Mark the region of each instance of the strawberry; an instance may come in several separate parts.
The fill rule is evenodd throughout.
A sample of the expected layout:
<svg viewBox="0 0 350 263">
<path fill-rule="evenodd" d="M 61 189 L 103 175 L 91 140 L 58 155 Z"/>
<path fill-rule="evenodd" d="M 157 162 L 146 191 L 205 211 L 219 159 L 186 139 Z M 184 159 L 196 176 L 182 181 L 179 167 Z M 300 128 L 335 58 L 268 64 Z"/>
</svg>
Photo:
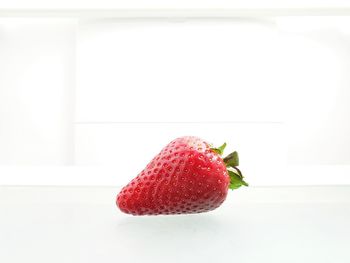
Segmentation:
<svg viewBox="0 0 350 263">
<path fill-rule="evenodd" d="M 117 196 L 116 202 L 121 211 L 134 215 L 184 214 L 206 212 L 217 208 L 223 203 L 227 195 L 228 189 L 235 189 L 243 185 L 247 186 L 240 171 L 237 167 L 239 161 L 237 152 L 233 152 L 223 159 L 221 156 L 227 143 L 218 148 L 212 148 L 208 143 L 197 137 L 188 136 L 178 138 L 169 143 L 146 167 L 142 172 L 127 185 L 123 188 Z"/>
</svg>

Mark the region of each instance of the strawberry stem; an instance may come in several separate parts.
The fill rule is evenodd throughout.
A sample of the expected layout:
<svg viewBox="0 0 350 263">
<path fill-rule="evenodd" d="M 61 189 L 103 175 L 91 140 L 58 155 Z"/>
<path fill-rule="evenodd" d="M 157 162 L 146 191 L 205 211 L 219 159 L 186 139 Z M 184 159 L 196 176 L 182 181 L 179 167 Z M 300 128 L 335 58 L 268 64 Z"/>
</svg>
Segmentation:
<svg viewBox="0 0 350 263">
<path fill-rule="evenodd" d="M 240 170 L 241 169 L 237 169 L 239 168 L 235 166 L 233 168 L 237 171 L 241 178 L 243 178 L 243 176 Z"/>
</svg>

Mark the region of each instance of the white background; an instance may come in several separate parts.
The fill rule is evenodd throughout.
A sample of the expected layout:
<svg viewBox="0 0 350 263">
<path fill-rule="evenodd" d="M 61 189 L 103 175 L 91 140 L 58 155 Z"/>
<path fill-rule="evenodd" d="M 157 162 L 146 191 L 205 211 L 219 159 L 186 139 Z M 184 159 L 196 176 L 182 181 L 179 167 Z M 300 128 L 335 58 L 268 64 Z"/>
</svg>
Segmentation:
<svg viewBox="0 0 350 263">
<path fill-rule="evenodd" d="M 318 262 L 349 262 L 349 203 L 350 166 L 349 45 L 350 12 L 346 1 L 228 1 L 224 0 L 146 1 L 68 1 L 0 1 L 0 132 L 0 262 L 213 262 L 226 262 L 234 258 L 235 262 Z M 171 140 L 181 135 L 197 135 L 217 145 L 227 141 L 229 150 L 239 150 L 241 165 L 250 187 L 231 192 L 221 207 L 213 212 L 185 216 L 131 217 L 116 209 L 115 198 L 121 187 L 137 174 L 160 149 Z M 208 7 L 229 9 L 204 9 Z"/>
<path fill-rule="evenodd" d="M 197 135 L 217 145 L 226 141 L 231 149 L 240 151 L 242 168 L 251 185 L 293 185 L 348 184 L 350 180 L 348 175 L 350 160 L 349 82 L 349 37 L 350 19 L 346 17 L 299 17 L 288 17 L 217 19 L 103 19 L 43 18 L 0 18 L 0 27 L 0 184 L 77 184 L 122 185 L 137 174 L 157 152 L 172 139 L 185 135 Z"/>
</svg>

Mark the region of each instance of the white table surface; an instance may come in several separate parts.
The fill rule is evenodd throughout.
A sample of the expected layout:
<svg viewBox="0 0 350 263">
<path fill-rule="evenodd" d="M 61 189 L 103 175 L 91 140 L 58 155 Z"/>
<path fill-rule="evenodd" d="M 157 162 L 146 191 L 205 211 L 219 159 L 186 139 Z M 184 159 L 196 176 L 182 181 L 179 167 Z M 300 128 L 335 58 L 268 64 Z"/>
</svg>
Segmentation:
<svg viewBox="0 0 350 263">
<path fill-rule="evenodd" d="M 117 210 L 114 201 L 119 188 L 105 187 L 0 187 L 0 262 L 6 263 L 15 262 L 66 262 L 104 262 L 192 262 L 279 262 L 333 262 L 350 262 L 350 186 L 334 187 L 251 187 L 230 192 L 226 202 L 218 209 L 209 213 L 185 216 L 135 217 L 123 214 Z"/>
</svg>

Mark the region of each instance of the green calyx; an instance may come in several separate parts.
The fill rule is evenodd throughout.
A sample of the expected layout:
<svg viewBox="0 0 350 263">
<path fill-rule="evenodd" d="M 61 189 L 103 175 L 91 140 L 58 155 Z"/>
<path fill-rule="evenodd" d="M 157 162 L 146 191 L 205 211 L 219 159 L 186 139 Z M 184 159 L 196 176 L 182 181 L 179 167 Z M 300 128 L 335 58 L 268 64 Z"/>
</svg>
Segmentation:
<svg viewBox="0 0 350 263">
<path fill-rule="evenodd" d="M 212 150 L 221 156 L 223 154 L 224 150 L 225 149 L 227 144 L 225 142 L 224 144 L 217 148 L 211 148 L 211 150 Z"/>
<path fill-rule="evenodd" d="M 241 172 L 237 167 L 239 164 L 239 157 L 237 151 L 235 151 L 223 158 L 223 160 L 227 168 L 228 173 L 230 178 L 230 182 L 229 189 L 233 190 L 238 188 L 242 186 L 248 186 L 248 183 L 245 182 L 243 178 L 244 178 Z M 225 148 L 227 144 L 225 142 L 224 144 L 217 148 L 211 148 L 211 151 L 212 150 L 221 156 L 222 156 Z"/>
</svg>

